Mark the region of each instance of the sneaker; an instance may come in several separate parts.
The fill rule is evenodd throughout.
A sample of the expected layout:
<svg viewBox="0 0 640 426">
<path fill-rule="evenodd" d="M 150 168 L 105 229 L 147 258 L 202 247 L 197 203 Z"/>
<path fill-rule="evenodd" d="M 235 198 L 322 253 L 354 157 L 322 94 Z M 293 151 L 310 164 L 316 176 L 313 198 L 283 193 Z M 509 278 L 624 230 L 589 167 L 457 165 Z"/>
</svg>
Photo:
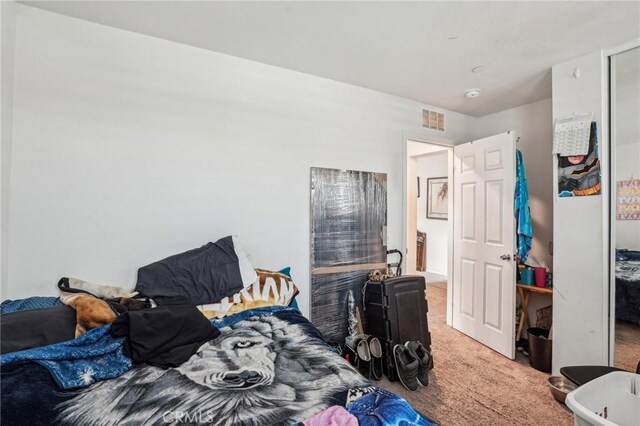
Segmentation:
<svg viewBox="0 0 640 426">
<path fill-rule="evenodd" d="M 393 352 L 398 377 L 403 386 L 407 389 L 413 391 L 417 390 L 419 385 L 417 379 L 419 367 L 419 361 L 411 352 L 407 347 L 399 344 L 395 344 Z"/>
<path fill-rule="evenodd" d="M 369 349 L 371 354 L 372 360 L 371 373 L 372 379 L 377 380 L 381 380 L 383 377 L 383 352 L 382 345 L 380 341 L 377 337 L 373 336 L 369 336 L 368 339 Z"/>
<path fill-rule="evenodd" d="M 431 364 L 431 360 L 432 358 L 430 352 L 423 346 L 421 342 L 415 341 L 405 342 L 405 345 L 414 356 L 418 359 L 419 365 L 417 379 L 418 383 L 422 386 L 428 386 L 428 374 Z"/>
</svg>

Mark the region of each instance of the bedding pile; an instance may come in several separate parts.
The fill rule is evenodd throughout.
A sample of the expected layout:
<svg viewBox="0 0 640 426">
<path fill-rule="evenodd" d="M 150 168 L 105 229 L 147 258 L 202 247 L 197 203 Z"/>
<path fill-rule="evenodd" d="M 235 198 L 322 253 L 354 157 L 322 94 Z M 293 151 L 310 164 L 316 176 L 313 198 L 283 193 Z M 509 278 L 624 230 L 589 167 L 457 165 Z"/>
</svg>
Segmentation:
<svg viewBox="0 0 640 426">
<path fill-rule="evenodd" d="M 154 306 L 118 312 L 112 324 L 100 325 L 74 339 L 75 317 L 69 317 L 69 305 L 28 309 L 2 315 L 3 340 L 7 316 L 21 314 L 25 322 L 31 315 L 39 318 L 50 309 L 66 310 L 67 340 L 38 345 L 38 341 L 18 351 L 4 351 L 0 358 L 2 373 L 0 399 L 3 425 L 50 424 L 113 425 L 121 424 L 146 425 L 184 424 L 237 425 L 320 425 L 325 424 L 368 425 L 397 424 L 428 425 L 436 424 L 414 410 L 404 399 L 374 386 L 326 343 L 321 334 L 296 308 L 288 307 L 297 291 L 287 274 L 258 270 L 249 286 L 242 280 L 252 278 L 248 272 L 238 273 L 239 265 L 229 256 L 221 263 L 202 261 L 202 251 L 197 251 L 194 263 L 185 258 L 165 262 L 161 274 L 145 274 L 145 291 L 149 292 L 150 276 L 164 284 L 180 287 L 165 295 L 158 291 L 153 293 Z M 233 305 L 237 302 L 243 306 L 223 309 L 222 318 L 207 319 L 196 305 L 213 302 L 205 294 L 220 296 Z M 187 273 L 188 268 L 204 264 L 225 270 L 219 273 Z M 193 289 L 188 286 L 214 286 L 223 282 L 223 289 Z M 258 281 L 257 285 L 238 299 L 232 297 Z M 265 291 L 266 278 L 260 283 L 260 276 L 274 280 L 271 290 Z M 231 270 L 226 260 L 236 264 Z M 21 321 L 12 321 L 13 326 L 19 326 Z M 260 306 L 251 305 L 258 298 Z M 175 271 L 180 277 L 169 277 Z"/>
<path fill-rule="evenodd" d="M 640 324 L 640 251 L 616 249 L 615 276 L 615 284 L 616 286 L 615 295 L 616 319 L 630 322 L 636 324 Z"/>
</svg>

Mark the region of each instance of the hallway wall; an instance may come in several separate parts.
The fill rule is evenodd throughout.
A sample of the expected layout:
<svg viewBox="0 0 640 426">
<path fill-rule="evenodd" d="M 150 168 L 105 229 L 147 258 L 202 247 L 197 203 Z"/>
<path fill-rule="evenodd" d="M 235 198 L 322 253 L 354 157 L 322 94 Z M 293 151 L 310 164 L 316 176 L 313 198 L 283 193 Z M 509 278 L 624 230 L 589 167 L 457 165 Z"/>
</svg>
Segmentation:
<svg viewBox="0 0 640 426">
<path fill-rule="evenodd" d="M 448 237 L 449 223 L 447 220 L 431 219 L 427 219 L 427 209 L 428 189 L 427 182 L 428 178 L 447 176 L 447 152 L 445 150 L 422 156 L 417 158 L 417 174 L 420 179 L 421 193 L 417 200 L 417 230 L 427 233 L 426 264 L 426 271 L 432 273 L 443 275 L 447 275 L 448 253 Z"/>
</svg>

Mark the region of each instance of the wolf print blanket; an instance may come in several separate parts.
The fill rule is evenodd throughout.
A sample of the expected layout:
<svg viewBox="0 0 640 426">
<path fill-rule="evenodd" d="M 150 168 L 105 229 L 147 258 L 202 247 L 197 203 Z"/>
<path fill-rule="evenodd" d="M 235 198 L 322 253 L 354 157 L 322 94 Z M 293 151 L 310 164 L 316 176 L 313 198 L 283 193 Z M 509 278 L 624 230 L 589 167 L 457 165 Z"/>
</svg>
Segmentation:
<svg viewBox="0 0 640 426">
<path fill-rule="evenodd" d="M 235 425 L 289 425 L 303 420 L 333 405 L 344 405 L 349 388 L 369 385 L 368 381 L 326 345 L 319 333 L 297 310 L 289 309 L 277 310 L 257 309 L 234 315 L 221 330 L 220 336 L 202 346 L 196 354 L 178 368 L 164 370 L 146 365 L 136 367 L 117 378 L 100 382 L 80 392 L 70 393 L 68 399 L 57 405 L 52 416 L 55 423 L 64 424 L 102 425 L 128 424 L 141 425 L 186 424 Z"/>
</svg>

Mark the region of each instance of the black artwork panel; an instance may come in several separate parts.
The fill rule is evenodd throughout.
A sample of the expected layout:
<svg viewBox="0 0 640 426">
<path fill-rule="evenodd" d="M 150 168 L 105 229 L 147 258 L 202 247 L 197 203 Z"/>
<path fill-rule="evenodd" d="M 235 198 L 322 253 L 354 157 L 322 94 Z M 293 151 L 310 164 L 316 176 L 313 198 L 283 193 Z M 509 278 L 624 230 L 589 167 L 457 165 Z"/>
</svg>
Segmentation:
<svg viewBox="0 0 640 426">
<path fill-rule="evenodd" d="M 387 201 L 386 174 L 332 169 L 311 168 L 311 317 L 313 322 L 323 333 L 327 339 L 340 343 L 347 334 L 348 298 L 349 290 L 353 291 L 356 304 L 360 304 L 361 296 L 360 291 L 370 269 L 367 265 L 373 264 L 382 265 L 386 263 L 386 249 Z"/>
</svg>

